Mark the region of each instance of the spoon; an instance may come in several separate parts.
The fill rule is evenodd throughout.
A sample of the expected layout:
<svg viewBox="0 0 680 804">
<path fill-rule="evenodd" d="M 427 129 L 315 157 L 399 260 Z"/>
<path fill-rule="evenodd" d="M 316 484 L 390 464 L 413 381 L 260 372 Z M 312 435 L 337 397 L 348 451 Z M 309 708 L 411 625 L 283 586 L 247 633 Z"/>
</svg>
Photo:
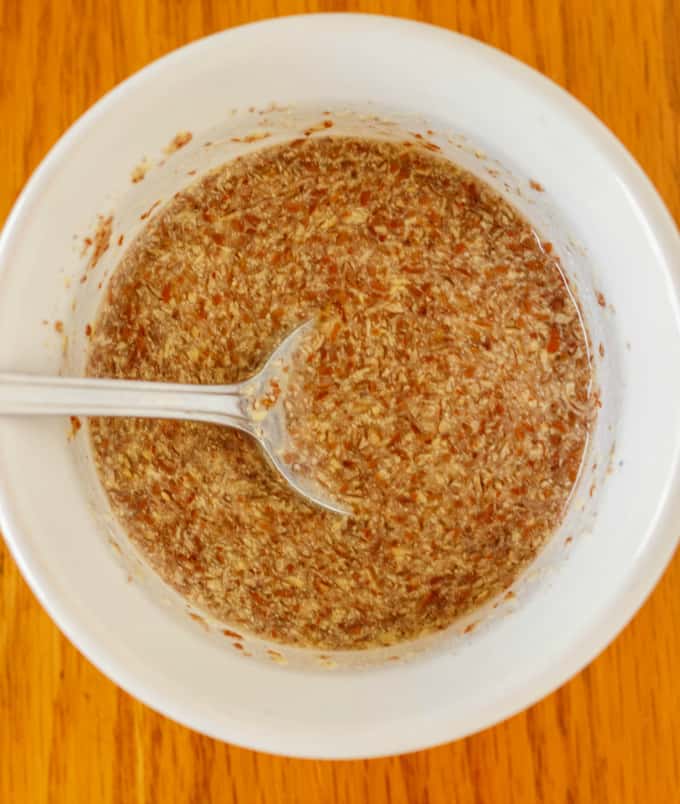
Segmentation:
<svg viewBox="0 0 680 804">
<path fill-rule="evenodd" d="M 114 379 L 73 378 L 7 373 L 0 373 L 0 415 L 60 415 L 115 416 L 191 420 L 235 427 L 255 438 L 274 467 L 293 489 L 312 503 L 335 513 L 350 514 L 349 510 L 329 495 L 320 485 L 302 471 L 300 464 L 283 457 L 292 455 L 282 404 L 291 358 L 315 323 L 311 320 L 299 326 L 280 343 L 257 374 L 240 383 L 229 385 L 198 385 Z M 274 388 L 278 392 L 272 401 Z"/>
</svg>

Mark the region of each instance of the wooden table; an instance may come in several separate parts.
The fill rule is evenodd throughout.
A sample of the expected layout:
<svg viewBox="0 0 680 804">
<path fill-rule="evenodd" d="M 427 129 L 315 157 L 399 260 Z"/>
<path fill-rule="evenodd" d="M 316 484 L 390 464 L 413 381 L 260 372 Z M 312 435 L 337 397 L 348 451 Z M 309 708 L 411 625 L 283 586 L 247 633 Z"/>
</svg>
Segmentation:
<svg viewBox="0 0 680 804">
<path fill-rule="evenodd" d="M 15 804 L 47 802 L 268 802 L 380 802 L 514 803 L 652 802 L 666 804 L 680 800 L 680 554 L 638 616 L 603 655 L 563 688 L 523 714 L 471 738 L 418 754 L 363 762 L 330 763 L 275 758 L 222 744 L 194 733 L 148 710 L 100 674 L 64 639 L 30 593 L 4 547 L 0 545 L 0 801 Z M 377 0 L 238 0 L 98 2 L 94 0 L 0 0 L 0 221 L 4 219 L 26 179 L 63 130 L 108 89 L 156 57 L 204 34 L 259 18 L 308 11 L 372 11 L 427 20 L 483 39 L 538 68 L 576 95 L 613 129 L 650 175 L 676 217 L 680 220 L 680 0 Z"/>
</svg>

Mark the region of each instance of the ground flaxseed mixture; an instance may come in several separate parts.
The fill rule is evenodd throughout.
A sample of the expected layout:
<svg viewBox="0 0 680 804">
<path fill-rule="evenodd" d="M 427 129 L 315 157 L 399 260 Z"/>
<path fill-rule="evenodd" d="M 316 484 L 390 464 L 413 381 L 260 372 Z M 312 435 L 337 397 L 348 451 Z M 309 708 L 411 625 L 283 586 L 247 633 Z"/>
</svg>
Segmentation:
<svg viewBox="0 0 680 804">
<path fill-rule="evenodd" d="M 97 419 L 90 426 L 100 478 L 122 526 L 163 578 L 196 605 L 223 620 L 277 641 L 328 648 L 356 648 L 398 642 L 441 627 L 509 586 L 559 524 L 581 463 L 591 415 L 589 358 L 580 316 L 548 245 L 542 246 L 519 213 L 468 173 L 417 146 L 325 136 L 273 147 L 229 163 L 178 195 L 151 220 L 118 267 L 93 333 L 88 375 L 218 385 L 243 380 L 256 370 L 288 331 L 315 315 L 319 326 L 292 368 L 286 413 L 299 450 L 310 458 L 325 485 L 352 504 L 353 517 L 328 514 L 305 503 L 271 470 L 247 435 L 213 425 L 134 419 Z"/>
</svg>

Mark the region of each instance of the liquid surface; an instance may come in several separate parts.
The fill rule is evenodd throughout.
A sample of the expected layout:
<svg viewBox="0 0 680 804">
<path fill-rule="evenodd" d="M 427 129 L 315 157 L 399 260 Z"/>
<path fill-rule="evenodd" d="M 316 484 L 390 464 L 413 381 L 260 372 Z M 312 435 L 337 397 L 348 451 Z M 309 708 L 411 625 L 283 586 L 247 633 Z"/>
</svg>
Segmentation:
<svg viewBox="0 0 680 804">
<path fill-rule="evenodd" d="M 254 372 L 289 331 L 315 315 L 319 325 L 291 370 L 285 411 L 298 452 L 328 488 L 352 504 L 353 517 L 336 516 L 307 505 L 271 470 L 247 435 L 216 426 L 168 421 L 101 419 L 91 421 L 92 443 L 101 480 L 122 526 L 160 575 L 190 601 L 224 621 L 270 639 L 328 649 L 390 644 L 441 628 L 510 586 L 559 524 L 579 470 L 592 414 L 590 362 L 580 316 L 549 245 L 540 243 L 523 217 L 472 175 L 417 146 L 325 136 L 266 149 L 226 165 L 177 196 L 149 222 L 116 271 L 92 335 L 88 373 L 93 376 L 215 384 L 238 382 Z"/>
</svg>

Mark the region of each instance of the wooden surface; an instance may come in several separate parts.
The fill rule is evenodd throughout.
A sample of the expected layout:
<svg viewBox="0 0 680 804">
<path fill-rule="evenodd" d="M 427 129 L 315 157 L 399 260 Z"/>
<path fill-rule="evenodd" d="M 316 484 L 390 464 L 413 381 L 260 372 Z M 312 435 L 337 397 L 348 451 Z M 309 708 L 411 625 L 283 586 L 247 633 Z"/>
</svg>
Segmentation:
<svg viewBox="0 0 680 804">
<path fill-rule="evenodd" d="M 425 804 L 567 802 L 649 802 L 669 804 L 680 799 L 680 554 L 636 619 L 603 655 L 561 690 L 512 720 L 472 738 L 417 754 L 368 762 L 326 763 L 273 758 L 212 741 L 156 715 L 105 679 L 63 638 L 30 593 L 4 547 L 0 545 L 0 801 L 14 804 L 52 802 L 268 802 L 421 802 Z M 430 21 L 483 39 L 537 67 L 576 95 L 613 129 L 650 175 L 675 216 L 680 220 L 680 0 L 365 0 L 227 0 L 132 2 L 0 0 L 0 221 L 4 220 L 27 177 L 64 129 L 108 89 L 156 57 L 204 34 L 259 18 L 305 11 L 358 10 L 394 14 Z"/>
</svg>

